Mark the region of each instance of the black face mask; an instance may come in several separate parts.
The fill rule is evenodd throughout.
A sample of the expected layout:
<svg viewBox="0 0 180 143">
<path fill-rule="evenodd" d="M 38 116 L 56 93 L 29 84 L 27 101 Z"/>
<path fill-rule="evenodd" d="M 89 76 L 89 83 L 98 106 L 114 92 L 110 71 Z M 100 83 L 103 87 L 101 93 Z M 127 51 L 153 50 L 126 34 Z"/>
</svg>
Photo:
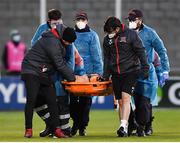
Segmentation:
<svg viewBox="0 0 180 143">
<path fill-rule="evenodd" d="M 59 35 L 61 35 L 62 37 L 63 29 L 66 27 L 62 24 L 58 24 L 57 26 L 56 24 L 57 33 L 58 31 Z"/>
</svg>

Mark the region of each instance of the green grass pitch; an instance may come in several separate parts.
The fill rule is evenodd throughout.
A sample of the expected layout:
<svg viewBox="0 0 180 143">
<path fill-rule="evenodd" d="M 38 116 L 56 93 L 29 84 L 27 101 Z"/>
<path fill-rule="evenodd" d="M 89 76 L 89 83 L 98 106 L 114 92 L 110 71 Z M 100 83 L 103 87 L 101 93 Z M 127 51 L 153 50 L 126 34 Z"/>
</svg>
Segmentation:
<svg viewBox="0 0 180 143">
<path fill-rule="evenodd" d="M 180 110 L 176 109 L 155 109 L 154 111 L 155 119 L 153 124 L 154 128 L 154 135 L 147 137 L 136 137 L 136 136 L 124 138 L 120 138 L 116 136 L 116 131 L 119 126 L 119 120 L 118 122 L 117 112 L 112 110 L 91 110 L 91 115 L 90 113 L 91 119 L 87 131 L 87 137 L 81 137 L 77 135 L 71 138 L 59 139 L 55 139 L 47 137 L 45 138 L 39 138 L 39 132 L 44 128 L 44 124 L 39 117 L 35 114 L 33 124 L 33 138 L 27 139 L 23 137 L 24 131 L 24 116 L 23 112 L 0 112 L 0 141 L 5 141 L 26 142 L 39 142 L 37 141 L 46 142 L 82 142 L 119 142 L 144 142 L 148 141 L 149 142 L 169 142 L 180 141 Z"/>
</svg>

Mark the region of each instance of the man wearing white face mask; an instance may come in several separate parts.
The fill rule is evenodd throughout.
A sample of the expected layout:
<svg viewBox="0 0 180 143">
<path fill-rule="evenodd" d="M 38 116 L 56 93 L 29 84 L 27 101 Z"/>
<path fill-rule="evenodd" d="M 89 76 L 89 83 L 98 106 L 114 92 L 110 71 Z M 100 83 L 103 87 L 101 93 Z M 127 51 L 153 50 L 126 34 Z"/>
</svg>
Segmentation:
<svg viewBox="0 0 180 143">
<path fill-rule="evenodd" d="M 169 77 L 169 70 L 170 72 L 169 62 L 167 54 L 167 51 L 162 41 L 154 29 L 151 28 L 143 23 L 143 14 L 140 10 L 134 9 L 129 12 L 127 19 L 129 20 L 129 28 L 137 31 L 138 34 L 145 48 L 148 60 L 148 63 L 150 67 L 149 70 L 149 78 L 145 80 L 144 80 L 140 77 L 137 83 L 135 90 L 136 115 L 136 118 L 139 125 L 139 127 L 137 131 L 138 136 L 152 135 L 152 125 L 151 127 L 152 121 L 152 106 L 157 106 L 157 95 L 156 93 L 158 85 L 158 81 L 161 87 L 164 86 L 165 82 Z M 153 66 L 154 60 L 155 51 L 157 52 L 160 58 L 161 68 L 160 73 L 161 71 L 162 75 L 157 77 L 154 65 Z"/>
<path fill-rule="evenodd" d="M 47 22 L 40 25 L 37 29 L 31 41 L 31 46 L 33 46 L 41 36 L 43 32 L 47 31 L 47 30 L 52 28 L 56 28 L 56 25 L 61 24 L 63 24 L 62 19 L 61 20 L 62 15 L 60 11 L 56 9 L 52 9 L 48 11 L 48 20 Z"/>
<path fill-rule="evenodd" d="M 88 19 L 87 15 L 88 14 L 83 11 L 81 11 L 76 14 L 75 19 L 75 29 L 77 37 L 77 38 L 74 43 L 78 50 L 84 61 L 84 68 L 86 72 L 87 75 L 96 74 L 101 75 L 103 70 L 102 57 L 100 43 L 99 38 L 96 32 L 91 29 L 88 25 Z M 90 96 L 78 97 L 76 97 L 72 95 L 71 97 L 70 104 L 71 116 L 73 120 L 72 135 L 75 135 L 79 129 L 79 135 L 81 136 L 85 136 L 86 134 L 86 127 L 88 126 L 89 118 L 89 114 L 92 102 L 92 100 Z"/>
<path fill-rule="evenodd" d="M 26 51 L 26 47 L 24 42 L 21 41 L 21 36 L 18 30 L 12 30 L 10 34 L 11 40 L 6 43 L 3 54 L 2 60 L 5 68 L 7 72 L 7 74 L 12 75 L 19 75 L 21 71 L 21 67 L 22 61 L 24 57 Z"/>
<path fill-rule="evenodd" d="M 135 31 L 129 29 L 122 24 L 118 18 L 114 17 L 109 17 L 106 21 L 104 25 L 104 31 L 107 35 L 104 38 L 103 46 L 104 58 L 104 71 L 103 78 L 101 79 L 107 80 L 111 77 L 113 85 L 113 89 L 115 96 L 115 97 L 118 101 L 119 105 L 119 113 L 120 125 L 118 130 L 117 131 L 117 135 L 120 137 L 126 137 L 128 132 L 128 122 L 130 111 L 130 104 L 131 96 L 133 95 L 133 91 L 140 71 L 142 72 L 143 76 L 144 79 L 148 78 L 148 70 L 149 68 L 142 43 Z"/>
</svg>

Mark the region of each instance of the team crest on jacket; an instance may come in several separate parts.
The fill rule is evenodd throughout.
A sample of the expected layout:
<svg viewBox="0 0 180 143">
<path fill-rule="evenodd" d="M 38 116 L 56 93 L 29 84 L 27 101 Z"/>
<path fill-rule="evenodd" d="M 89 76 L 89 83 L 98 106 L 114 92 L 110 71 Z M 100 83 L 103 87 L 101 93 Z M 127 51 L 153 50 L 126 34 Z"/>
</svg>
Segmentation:
<svg viewBox="0 0 180 143">
<path fill-rule="evenodd" d="M 110 46 L 112 43 L 112 39 L 110 39 L 109 42 Z"/>
<path fill-rule="evenodd" d="M 125 42 L 126 44 L 127 40 L 126 42 L 126 37 L 120 37 L 120 42 Z"/>
</svg>

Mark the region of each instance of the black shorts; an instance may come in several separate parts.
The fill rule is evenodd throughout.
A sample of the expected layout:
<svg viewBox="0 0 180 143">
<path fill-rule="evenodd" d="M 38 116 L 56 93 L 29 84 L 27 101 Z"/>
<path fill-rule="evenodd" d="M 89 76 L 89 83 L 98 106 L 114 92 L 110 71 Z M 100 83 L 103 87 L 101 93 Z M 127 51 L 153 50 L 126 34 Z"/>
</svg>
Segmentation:
<svg viewBox="0 0 180 143">
<path fill-rule="evenodd" d="M 119 75 L 112 75 L 113 90 L 115 95 L 115 98 L 119 100 L 120 99 L 122 98 L 122 92 L 125 92 L 131 95 L 132 95 L 135 87 L 135 85 L 139 76 L 139 71 L 134 71 L 136 72 L 132 72 Z"/>
</svg>

